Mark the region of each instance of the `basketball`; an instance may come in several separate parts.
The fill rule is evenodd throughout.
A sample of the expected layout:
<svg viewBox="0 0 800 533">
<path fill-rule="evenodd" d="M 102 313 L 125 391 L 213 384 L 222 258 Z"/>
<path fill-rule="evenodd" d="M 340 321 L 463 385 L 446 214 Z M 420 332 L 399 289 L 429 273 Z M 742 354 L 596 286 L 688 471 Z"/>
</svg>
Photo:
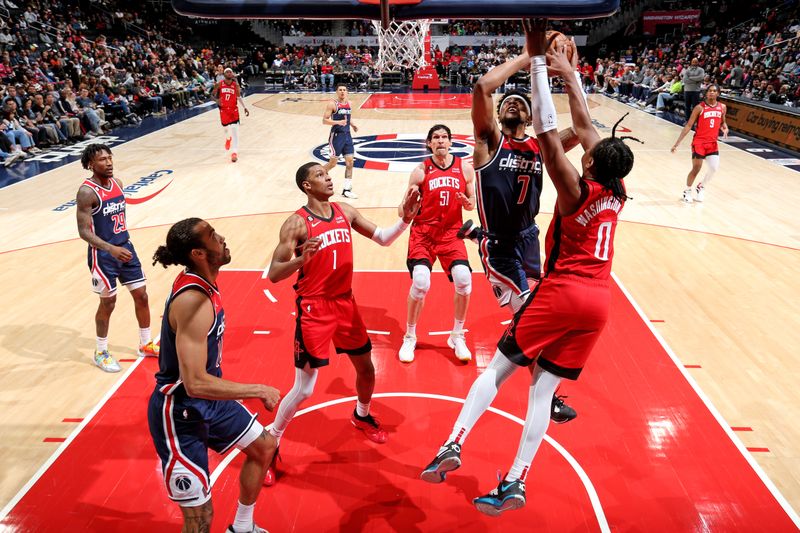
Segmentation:
<svg viewBox="0 0 800 533">
<path fill-rule="evenodd" d="M 577 52 L 576 46 L 573 40 L 569 37 L 558 31 L 552 30 L 547 30 L 546 35 L 548 46 L 548 51 L 555 51 L 561 47 L 566 46 L 567 55 L 570 61 L 573 62 L 574 57 Z"/>
</svg>

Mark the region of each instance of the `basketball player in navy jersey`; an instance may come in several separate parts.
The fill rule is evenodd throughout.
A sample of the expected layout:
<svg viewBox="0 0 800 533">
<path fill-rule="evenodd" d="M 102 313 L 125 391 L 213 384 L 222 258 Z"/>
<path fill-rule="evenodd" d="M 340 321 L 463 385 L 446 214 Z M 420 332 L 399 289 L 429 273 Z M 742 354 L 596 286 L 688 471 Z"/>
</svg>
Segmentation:
<svg viewBox="0 0 800 533">
<path fill-rule="evenodd" d="M 380 444 L 387 441 L 387 432 L 369 412 L 375 381 L 375 372 L 371 357 L 371 342 L 352 293 L 353 258 L 351 229 L 383 246 L 390 246 L 410 224 L 420 207 L 420 195 L 417 187 L 409 187 L 402 205 L 403 216 L 389 228 L 379 228 L 349 204 L 329 202 L 334 193 L 332 180 L 323 166 L 317 163 L 305 163 L 296 172 L 296 185 L 307 197 L 306 205 L 290 216 L 281 227 L 279 243 L 274 251 L 268 274 L 273 284 L 298 273 L 295 286 L 297 311 L 294 352 L 295 383 L 281 403 L 270 432 L 279 441 L 300 404 L 312 395 L 320 368 L 329 364 L 331 341 L 337 354 L 347 354 L 356 372 L 357 403 L 351 417 L 352 424 L 370 440 Z"/>
<path fill-rule="evenodd" d="M 536 31 L 526 30 L 527 48 L 531 55 L 533 104 L 532 123 L 540 143 L 543 161 L 558 193 L 554 216 L 547 234 L 547 272 L 511 323 L 499 343 L 494 357 L 484 372 L 473 384 L 452 433 L 433 461 L 422 473 L 422 478 L 435 484 L 444 481 L 447 473 L 461 466 L 461 447 L 477 420 L 490 406 L 500 386 L 520 367 L 529 367 L 532 378 L 528 393 L 528 410 L 516 458 L 511 468 L 495 489 L 472 501 L 480 511 L 493 516 L 524 506 L 526 502 L 525 478 L 550 422 L 549 407 L 552 396 L 563 378 L 577 380 L 608 318 L 610 298 L 609 282 L 615 230 L 619 213 L 627 199 L 623 179 L 632 169 L 634 156 L 622 138 L 615 138 L 616 123 L 611 137 L 601 140 L 592 126 L 579 79 L 564 49 L 548 53 L 543 22 L 536 22 Z M 574 168 L 565 155 L 556 127 L 556 111 L 549 91 L 548 62 L 552 71 L 563 78 L 567 87 L 573 124 L 585 152 L 581 160 L 583 176 Z"/>
<path fill-rule="evenodd" d="M 535 222 L 542 186 L 542 164 L 539 145 L 535 137 L 530 137 L 525 133 L 531 119 L 531 104 L 528 95 L 518 90 L 507 91 L 501 98 L 497 106 L 498 125 L 494 115 L 492 94 L 511 76 L 528 67 L 530 59 L 526 52 L 498 66 L 481 77 L 474 87 L 472 103 L 472 118 L 475 142 L 473 161 L 476 173 L 477 208 L 482 227 L 474 229 L 471 219 L 465 223 L 460 234 L 477 240 L 483 268 L 500 305 L 516 313 L 531 293 L 531 280 L 538 283 L 541 273 L 541 260 L 538 236 L 539 229 Z M 562 397 L 553 396 L 552 419 L 559 423 L 568 422 L 577 416 L 574 409 L 565 404 Z M 568 151 L 578 145 L 579 141 L 574 131 L 570 127 L 559 133 L 564 149 Z"/>
<path fill-rule="evenodd" d="M 359 198 L 352 190 L 352 177 L 354 161 L 354 146 L 350 131 L 351 126 L 354 132 L 358 132 L 358 128 L 352 121 L 352 111 L 351 104 L 348 99 L 348 90 L 346 85 L 338 84 L 336 90 L 338 99 L 330 101 L 327 105 L 323 117 L 323 124 L 330 125 L 331 129 L 329 137 L 330 160 L 324 167 L 329 172 L 337 165 L 340 156 L 344 156 L 346 165 L 344 185 L 342 194 L 345 198 L 354 199 Z"/>
<path fill-rule="evenodd" d="M 238 505 L 234 522 L 228 527 L 227 532 L 267 533 L 255 524 L 253 518 L 255 504 L 277 446 L 275 439 L 266 432 L 253 414 L 237 400 L 252 398 L 259 399 L 270 412 L 280 400 L 280 393 L 276 388 L 261 384 L 245 384 L 223 379 L 221 367 L 225 316 L 222 300 L 216 281 L 221 266 L 230 263 L 231 255 L 224 238 L 206 221 L 190 217 L 174 224 L 167 234 L 166 245 L 159 246 L 153 257 L 153 265 L 157 262 L 165 267 L 176 264 L 186 267 L 175 280 L 165 306 L 161 329 L 162 346 L 155 388 L 149 400 L 148 421 L 152 439 L 161 461 L 164 481 L 169 498 L 180 506 L 184 519 L 183 532 L 209 532 L 213 516 L 209 477 L 208 448 L 222 454 L 236 446 L 246 457 L 240 472 Z"/>
<path fill-rule="evenodd" d="M 92 171 L 92 176 L 84 180 L 77 192 L 77 223 L 79 236 L 88 243 L 88 264 L 92 277 L 92 287 L 101 299 L 95 316 L 96 332 L 96 348 L 93 358 L 95 365 L 107 372 L 120 372 L 120 366 L 108 350 L 108 334 L 110 317 L 115 307 L 117 288 L 117 280 L 130 291 L 134 301 L 135 312 L 139 326 L 139 356 L 157 356 L 159 348 L 152 340 L 151 335 L 146 279 L 140 262 L 129 236 L 126 224 L 126 203 L 121 181 L 115 177 L 111 149 L 104 144 L 92 143 L 84 149 L 81 159 L 84 168 Z"/>
</svg>

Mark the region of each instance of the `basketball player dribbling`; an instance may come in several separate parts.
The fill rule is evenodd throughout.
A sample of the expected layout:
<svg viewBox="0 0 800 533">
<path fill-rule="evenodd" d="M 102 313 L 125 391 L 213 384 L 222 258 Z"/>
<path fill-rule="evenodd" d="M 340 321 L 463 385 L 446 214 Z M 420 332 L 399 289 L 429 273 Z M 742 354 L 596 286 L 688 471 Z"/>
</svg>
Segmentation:
<svg viewBox="0 0 800 533">
<path fill-rule="evenodd" d="M 219 107 L 221 123 L 225 131 L 226 140 L 225 143 L 225 151 L 231 151 L 231 161 L 235 163 L 238 159 L 239 141 L 239 126 L 240 120 L 238 106 L 241 103 L 245 116 L 249 117 L 249 112 L 241 95 L 241 91 L 238 83 L 235 78 L 235 74 L 231 68 L 224 69 L 224 78 L 216 84 L 213 90 L 212 97 Z"/>
<path fill-rule="evenodd" d="M 579 80 L 564 48 L 548 54 L 544 28 L 541 24 L 534 32 L 526 28 L 526 45 L 531 57 L 532 89 L 532 123 L 541 147 L 543 161 L 558 193 L 555 211 L 546 239 L 547 261 L 546 275 L 515 316 L 499 343 L 493 360 L 473 384 L 451 434 L 434 459 L 421 474 L 423 480 L 434 483 L 444 482 L 447 473 L 461 467 L 461 447 L 477 420 L 489 407 L 501 385 L 520 367 L 529 367 L 532 378 L 528 393 L 528 410 L 517 454 L 511 468 L 495 489 L 472 501 L 482 513 L 494 516 L 524 506 L 526 502 L 525 479 L 550 422 L 549 407 L 552 396 L 563 378 L 577 380 L 608 318 L 610 301 L 609 280 L 613 255 L 613 240 L 619 213 L 627 199 L 623 178 L 632 170 L 634 155 L 621 138 L 615 138 L 616 123 L 610 138 L 600 139 L 592 124 Z M 548 61 L 551 71 L 562 77 L 567 87 L 573 124 L 585 152 L 581 160 L 583 175 L 579 174 L 566 157 L 556 127 L 556 110 L 549 90 Z"/>
<path fill-rule="evenodd" d="M 695 107 L 680 134 L 678 139 L 671 149 L 674 154 L 682 141 L 696 122 L 697 126 L 692 142 L 692 168 L 686 178 L 686 188 L 683 192 L 682 199 L 685 203 L 700 202 L 705 201 L 705 190 L 719 167 L 719 154 L 718 141 L 720 129 L 726 139 L 729 131 L 726 121 L 726 105 L 717 100 L 719 93 L 719 85 L 713 84 L 707 88 L 704 101 Z M 692 187 L 695 179 L 702 167 L 704 160 L 708 164 L 705 176 L 698 184 L 695 190 L 696 196 L 692 198 Z"/>
<path fill-rule="evenodd" d="M 325 165 L 325 169 L 328 173 L 337 165 L 340 156 L 344 156 L 346 167 L 342 196 L 349 199 L 357 199 L 358 197 L 352 190 L 352 179 L 354 160 L 354 147 L 350 130 L 351 126 L 354 132 L 358 132 L 358 128 L 352 121 L 352 111 L 351 104 L 348 98 L 348 90 L 346 85 L 338 84 L 336 88 L 337 98 L 329 102 L 326 106 L 323 118 L 323 124 L 332 126 L 329 136 L 329 143 L 330 157 L 329 162 Z"/>
<path fill-rule="evenodd" d="M 117 280 L 130 291 L 134 301 L 135 312 L 139 326 L 139 356 L 157 356 L 160 348 L 151 340 L 150 317 L 146 287 L 146 279 L 140 262 L 129 236 L 126 223 L 126 203 L 121 181 L 115 177 L 111 149 L 104 144 L 94 143 L 84 149 L 81 159 L 84 168 L 92 171 L 92 176 L 84 180 L 77 193 L 77 224 L 80 237 L 88 243 L 88 262 L 92 277 L 93 290 L 100 296 L 100 302 L 95 316 L 96 332 L 96 350 L 93 357 L 95 365 L 107 372 L 119 372 L 121 368 L 108 350 L 108 334 L 110 318 L 116 304 Z"/>
<path fill-rule="evenodd" d="M 319 369 L 329 364 L 331 341 L 337 354 L 347 354 L 356 372 L 357 403 L 351 417 L 352 424 L 370 440 L 379 444 L 387 441 L 387 432 L 369 411 L 375 382 L 375 371 L 371 357 L 371 342 L 352 293 L 353 257 L 351 229 L 383 246 L 388 246 L 398 238 L 413 219 L 420 207 L 420 194 L 415 186 L 407 190 L 402 206 L 402 217 L 391 227 L 379 228 L 349 204 L 329 202 L 334 193 L 332 180 L 323 166 L 317 163 L 306 163 L 296 171 L 296 184 L 307 197 L 306 205 L 290 216 L 281 227 L 279 243 L 274 251 L 268 274 L 273 284 L 298 273 L 296 284 L 296 324 L 294 354 L 295 380 L 292 388 L 283 399 L 270 432 L 279 441 L 298 408 L 313 392 Z"/>
<path fill-rule="evenodd" d="M 432 155 L 413 170 L 409 180 L 409 187 L 418 187 L 422 197 L 422 206 L 411 226 L 408 251 L 407 266 L 413 279 L 407 301 L 407 327 L 399 353 L 400 362 L 412 362 L 415 356 L 416 338 L 416 327 L 431 281 L 432 264 L 437 258 L 454 286 L 454 325 L 447 342 L 459 360 L 466 362 L 473 358 L 465 342 L 464 326 L 472 288 L 472 275 L 464 242 L 456 235 L 462 224 L 462 209 L 473 210 L 475 203 L 474 183 L 475 175 L 473 167 L 449 152 L 452 145 L 451 132 L 447 125 L 437 124 L 430 129 L 426 138 L 426 148 Z"/>
</svg>

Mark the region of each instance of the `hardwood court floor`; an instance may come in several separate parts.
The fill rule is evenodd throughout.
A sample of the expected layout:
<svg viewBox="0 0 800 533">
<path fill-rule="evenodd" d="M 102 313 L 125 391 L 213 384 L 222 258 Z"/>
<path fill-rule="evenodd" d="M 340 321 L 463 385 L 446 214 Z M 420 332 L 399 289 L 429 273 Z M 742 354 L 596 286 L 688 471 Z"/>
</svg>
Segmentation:
<svg viewBox="0 0 800 533">
<path fill-rule="evenodd" d="M 800 190 L 797 174 L 732 146 L 721 145 L 721 166 L 703 205 L 682 205 L 678 199 L 690 164 L 688 139 L 677 155 L 668 152 L 680 128 L 635 110 L 623 124 L 647 144 L 633 146 L 638 161 L 627 184 L 634 199 L 626 206 L 617 236 L 615 272 L 730 426 L 750 430 L 736 432 L 746 447 L 758 449 L 753 455 L 794 508 L 800 508 L 800 403 L 797 391 L 800 335 L 800 287 L 795 273 L 800 270 L 800 232 L 793 207 Z M 73 198 L 85 172 L 75 163 L 0 190 L 0 288 L 8 301 L 0 313 L 0 419 L 4 434 L 0 464 L 0 502 L 9 502 L 60 444 L 42 440 L 66 438 L 80 420 L 121 377 L 102 373 L 90 364 L 96 299 L 90 292 L 83 243 L 76 239 L 74 207 L 53 210 Z M 320 122 L 326 94 L 250 95 L 251 116 L 242 123 L 240 161 L 234 165 L 225 159 L 215 110 L 114 148 L 116 173 L 127 185 L 153 175 L 131 198 L 150 199 L 127 207 L 133 242 L 145 264 L 155 329 L 173 272 L 149 266 L 148 258 L 164 238 L 168 224 L 190 215 L 210 219 L 229 240 L 236 268 L 261 268 L 267 265 L 283 218 L 304 202 L 293 181 L 296 167 L 312 158 L 311 150 L 327 142 L 327 128 Z M 358 109 L 370 96 L 353 94 L 354 120 L 361 130 L 353 136 L 423 136 L 432 123 L 445 121 L 456 134 L 471 134 L 468 109 Z M 354 186 L 362 198 L 351 202 L 379 223 L 391 223 L 409 173 L 356 169 Z M 135 325 L 130 298 L 120 292 L 110 331 L 111 348 L 123 359 L 134 359 Z M 391 270 L 404 268 L 406 237 L 387 250 L 356 238 L 356 263 L 358 269 Z M 592 114 L 602 134 L 630 107 L 591 95 Z M 588 389 L 580 382 L 564 386 L 571 402 L 587 417 L 602 391 Z M 546 179 L 539 225 L 546 227 L 555 195 Z M 570 124 L 566 100 L 556 97 L 560 124 Z M 333 171 L 339 189 L 344 168 Z M 474 248 L 470 247 L 473 267 L 479 267 Z M 580 149 L 570 156 L 578 161 Z"/>
</svg>

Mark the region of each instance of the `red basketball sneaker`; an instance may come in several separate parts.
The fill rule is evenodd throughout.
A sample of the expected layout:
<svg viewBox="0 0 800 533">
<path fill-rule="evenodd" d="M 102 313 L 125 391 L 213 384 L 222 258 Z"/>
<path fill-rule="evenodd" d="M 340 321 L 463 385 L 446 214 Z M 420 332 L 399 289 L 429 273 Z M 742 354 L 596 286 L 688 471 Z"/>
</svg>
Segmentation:
<svg viewBox="0 0 800 533">
<path fill-rule="evenodd" d="M 233 162 L 237 162 L 238 158 L 238 157 L 237 153 L 233 153 L 231 156 L 231 161 Z"/>
<path fill-rule="evenodd" d="M 264 486 L 270 487 L 274 485 L 277 479 L 276 470 L 276 464 L 278 460 L 280 460 L 279 450 L 279 446 L 276 450 L 274 455 L 265 475 Z"/>
<path fill-rule="evenodd" d="M 385 443 L 388 437 L 387 433 L 384 429 L 380 427 L 380 423 L 370 415 L 363 417 L 358 416 L 355 409 L 351 417 L 351 421 L 355 428 L 363 431 L 367 438 L 374 442 L 381 444 Z"/>
</svg>

